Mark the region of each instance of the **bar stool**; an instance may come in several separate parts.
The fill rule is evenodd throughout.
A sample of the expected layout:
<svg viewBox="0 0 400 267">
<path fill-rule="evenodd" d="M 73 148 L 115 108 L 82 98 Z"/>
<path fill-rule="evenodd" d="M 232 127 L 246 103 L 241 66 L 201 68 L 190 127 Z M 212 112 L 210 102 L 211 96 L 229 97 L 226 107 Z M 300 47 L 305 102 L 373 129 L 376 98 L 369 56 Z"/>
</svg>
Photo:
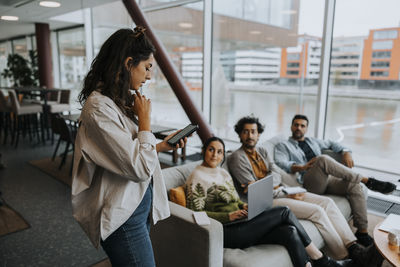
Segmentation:
<svg viewBox="0 0 400 267">
<path fill-rule="evenodd" d="M 15 90 L 9 90 L 9 94 L 11 102 L 11 109 L 14 114 L 14 118 L 13 135 L 11 143 L 13 144 L 15 139 L 15 147 L 17 147 L 20 133 L 24 135 L 27 128 L 30 140 L 32 140 L 30 120 L 31 116 L 34 120 L 36 134 L 39 141 L 38 124 L 38 118 L 37 114 L 43 111 L 42 105 L 33 103 L 21 105 L 18 100 Z"/>
</svg>

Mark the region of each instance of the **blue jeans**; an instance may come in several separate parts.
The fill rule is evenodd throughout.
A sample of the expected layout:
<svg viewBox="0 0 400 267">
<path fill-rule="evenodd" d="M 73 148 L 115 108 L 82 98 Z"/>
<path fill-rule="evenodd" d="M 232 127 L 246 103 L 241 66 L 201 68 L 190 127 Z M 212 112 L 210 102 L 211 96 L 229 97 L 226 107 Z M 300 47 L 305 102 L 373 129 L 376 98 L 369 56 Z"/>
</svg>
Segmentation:
<svg viewBox="0 0 400 267">
<path fill-rule="evenodd" d="M 152 246 L 149 234 L 150 228 L 150 216 L 149 216 L 152 205 L 152 187 L 150 184 L 141 202 L 130 218 L 104 241 L 101 241 L 101 245 L 108 256 L 113 267 L 120 266 L 154 267 L 155 263 Z"/>
</svg>

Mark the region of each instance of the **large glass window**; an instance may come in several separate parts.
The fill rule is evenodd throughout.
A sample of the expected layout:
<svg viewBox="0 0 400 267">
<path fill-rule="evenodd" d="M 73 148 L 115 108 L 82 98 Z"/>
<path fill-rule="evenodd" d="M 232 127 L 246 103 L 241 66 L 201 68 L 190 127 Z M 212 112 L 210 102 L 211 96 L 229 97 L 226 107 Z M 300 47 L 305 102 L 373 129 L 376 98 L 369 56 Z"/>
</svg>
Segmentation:
<svg viewBox="0 0 400 267">
<path fill-rule="evenodd" d="M 7 80 L 3 78 L 3 77 L 1 74 L 7 66 L 7 59 L 9 51 L 8 53 L 7 49 L 7 42 L 1 42 L 0 45 L 0 86 L 7 86 Z"/>
<path fill-rule="evenodd" d="M 146 16 L 156 34 L 165 47 L 169 55 L 177 70 L 181 74 L 190 96 L 199 110 L 202 110 L 202 97 L 203 87 L 202 83 L 203 67 L 203 1 L 165 9 L 146 12 Z M 156 124 L 166 125 L 178 127 L 182 127 L 189 123 L 189 119 L 183 109 L 165 77 L 156 64 L 151 82 L 144 88 L 144 93 L 152 99 L 152 122 Z"/>
<path fill-rule="evenodd" d="M 82 88 L 82 82 L 87 71 L 86 68 L 86 58 L 85 39 L 83 27 L 82 27 L 59 31 L 58 34 L 59 56 L 60 74 L 60 79 L 61 87 L 67 89 L 71 89 L 71 103 L 73 108 L 76 109 L 80 108 L 80 104 L 76 102 L 78 94 Z"/>
<path fill-rule="evenodd" d="M 14 54 L 18 54 L 26 58 L 27 59 L 29 58 L 28 53 L 28 49 L 27 38 L 23 37 L 25 38 L 21 38 L 12 40 L 13 52 Z"/>
<path fill-rule="evenodd" d="M 324 2 L 311 0 L 269 1 L 238 1 L 214 0 L 213 30 L 211 123 L 216 135 L 235 141 L 239 141 L 237 134 L 233 130 L 234 124 L 242 117 L 252 114 L 260 118 L 267 127 L 261 138 L 265 139 L 280 134 L 289 135 L 291 119 L 296 113 L 304 113 L 314 118 L 316 106 L 316 98 L 319 73 L 324 6 Z M 269 14 L 273 14 L 275 21 L 282 21 L 278 26 L 272 21 L 264 19 L 258 20 L 253 18 L 262 13 L 267 18 Z M 245 15 L 253 6 L 255 10 L 252 18 Z M 313 135 L 313 126 L 310 126 L 310 134 Z"/>
<path fill-rule="evenodd" d="M 92 8 L 93 46 L 94 56 L 99 52 L 101 46 L 108 37 L 112 34 L 119 29 L 124 28 L 132 28 L 133 24 L 132 20 L 127 11 L 122 1 L 113 2 L 105 4 Z M 116 13 L 119 16 L 115 16 Z"/>
<path fill-rule="evenodd" d="M 203 2 L 199 1 L 195 3 L 159 9 L 160 5 L 169 4 L 174 4 L 169 1 L 149 1 L 140 1 L 141 7 L 152 8 L 145 13 L 147 20 L 166 49 L 177 70 L 182 76 L 191 97 L 197 108 L 201 110 L 202 104 L 202 99 L 203 49 Z M 145 84 L 142 89 L 143 94 L 152 99 L 152 123 L 167 126 L 179 128 L 184 126 L 190 121 L 170 86 L 160 69 L 155 61 L 152 75 L 152 79 Z M 92 9 L 94 54 L 96 55 L 104 41 L 113 33 L 118 29 L 125 27 L 132 28 L 135 26 L 126 9 L 122 2 L 119 1 L 98 6 Z"/>
<path fill-rule="evenodd" d="M 337 0 L 334 26 L 328 108 L 325 137 L 338 141 L 352 149 L 356 165 L 400 173 L 400 167 L 398 163 L 400 155 L 400 89 L 399 73 L 400 69 L 400 58 L 393 55 L 400 53 L 400 47 L 394 44 L 400 43 L 398 21 L 399 2 L 395 0 L 386 0 L 383 5 L 380 1 L 366 0 Z M 351 51 L 339 50 L 344 44 L 352 44 L 355 49 Z M 350 68 L 355 75 L 349 75 L 347 79 L 341 72 Z M 387 49 L 391 51 L 372 51 L 376 49 Z"/>
<path fill-rule="evenodd" d="M 390 67 L 390 62 L 386 61 L 373 61 L 371 65 L 371 67 L 376 68 L 386 68 Z"/>
<path fill-rule="evenodd" d="M 393 45 L 393 41 L 391 40 L 387 40 L 389 41 L 374 41 L 372 47 L 373 50 L 386 49 L 392 49 Z"/>
<path fill-rule="evenodd" d="M 378 31 L 374 32 L 373 37 L 373 39 L 377 40 L 378 39 L 396 39 L 398 35 L 398 34 L 397 30 L 380 30 L 382 31 Z M 386 6 L 385 4 L 384 9 Z M 398 8 L 398 7 L 399 6 L 395 7 Z M 393 2 L 392 3 L 393 5 Z"/>
<path fill-rule="evenodd" d="M 391 56 L 391 51 L 375 51 L 372 53 L 372 57 L 375 58 L 390 58 Z"/>
</svg>

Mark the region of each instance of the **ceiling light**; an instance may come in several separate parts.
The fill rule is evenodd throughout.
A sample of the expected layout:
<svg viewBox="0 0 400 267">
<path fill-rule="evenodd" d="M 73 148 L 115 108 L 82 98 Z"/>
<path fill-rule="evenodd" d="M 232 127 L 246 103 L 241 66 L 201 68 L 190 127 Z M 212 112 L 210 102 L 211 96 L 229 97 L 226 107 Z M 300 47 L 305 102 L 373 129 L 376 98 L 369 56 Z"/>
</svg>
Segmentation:
<svg viewBox="0 0 400 267">
<path fill-rule="evenodd" d="M 182 22 L 178 24 L 180 26 L 178 27 L 185 28 L 192 28 L 193 26 L 193 24 L 191 23 L 186 22 Z"/>
<path fill-rule="evenodd" d="M 59 2 L 53 1 L 41 1 L 39 4 L 40 6 L 53 8 L 58 7 L 62 6 L 61 5 Z"/>
<path fill-rule="evenodd" d="M 19 18 L 16 16 L 10 16 L 4 15 L 6 16 L 1 16 L 1 18 L 0 16 L 1 20 L 13 21 L 17 21 Z"/>
<path fill-rule="evenodd" d="M 255 30 L 253 30 L 249 32 L 250 34 L 257 35 L 261 34 L 261 31 Z"/>
</svg>

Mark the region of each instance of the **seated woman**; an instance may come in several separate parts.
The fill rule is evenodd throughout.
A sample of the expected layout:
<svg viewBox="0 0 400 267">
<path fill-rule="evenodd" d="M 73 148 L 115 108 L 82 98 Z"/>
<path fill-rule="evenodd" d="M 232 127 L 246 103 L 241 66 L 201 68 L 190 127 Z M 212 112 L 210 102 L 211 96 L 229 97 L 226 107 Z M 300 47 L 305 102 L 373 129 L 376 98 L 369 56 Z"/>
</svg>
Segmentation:
<svg viewBox="0 0 400 267">
<path fill-rule="evenodd" d="M 293 265 L 297 267 L 310 266 L 351 266 L 352 260 L 336 261 L 326 256 L 314 245 L 302 226 L 292 212 L 286 207 L 275 207 L 265 211 L 256 217 L 249 221 L 233 224 L 225 225 L 229 222 L 247 217 L 247 204 L 241 201 L 236 191 L 230 174 L 218 165 L 224 160 L 225 148 L 224 142 L 219 137 L 212 137 L 206 141 L 203 147 L 203 163 L 195 168 L 186 183 L 186 189 L 187 207 L 196 211 L 205 211 L 209 217 L 213 218 L 219 221 L 223 224 L 224 238 L 224 247 L 229 248 L 244 248 L 259 244 L 279 244 L 284 246 L 287 250 L 291 258 Z"/>
</svg>

